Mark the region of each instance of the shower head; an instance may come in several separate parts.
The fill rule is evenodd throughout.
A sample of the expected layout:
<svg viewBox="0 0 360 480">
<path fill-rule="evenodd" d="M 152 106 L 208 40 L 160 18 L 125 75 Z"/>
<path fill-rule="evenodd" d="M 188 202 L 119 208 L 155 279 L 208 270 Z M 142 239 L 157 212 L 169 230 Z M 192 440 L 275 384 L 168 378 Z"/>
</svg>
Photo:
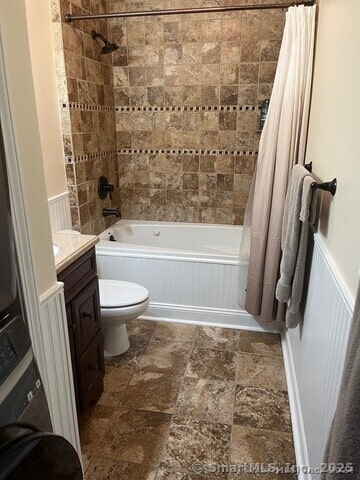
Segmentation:
<svg viewBox="0 0 360 480">
<path fill-rule="evenodd" d="M 110 43 L 102 34 L 98 33 L 94 30 L 92 30 L 91 34 L 93 39 L 96 40 L 94 39 L 100 38 L 104 43 L 104 45 L 101 50 L 101 54 L 106 54 L 111 53 L 118 49 L 120 47 L 114 43 Z"/>
</svg>

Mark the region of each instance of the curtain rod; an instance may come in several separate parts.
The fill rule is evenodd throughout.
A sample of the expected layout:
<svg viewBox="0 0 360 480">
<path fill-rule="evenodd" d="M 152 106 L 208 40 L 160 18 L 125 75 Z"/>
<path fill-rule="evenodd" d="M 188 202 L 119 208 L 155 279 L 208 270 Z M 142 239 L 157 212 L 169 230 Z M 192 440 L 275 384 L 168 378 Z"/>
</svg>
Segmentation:
<svg viewBox="0 0 360 480">
<path fill-rule="evenodd" d="M 291 3 L 283 4 L 244 5 L 232 6 L 206 7 L 183 9 L 160 10 L 129 12 L 122 12 L 105 14 L 83 15 L 79 15 L 65 14 L 65 20 L 68 24 L 76 20 L 106 19 L 148 16 L 171 15 L 201 13 L 224 12 L 246 10 L 255 10 L 270 9 L 287 8 L 300 5 L 311 6 L 314 4 L 315 0 L 305 1 L 296 1 Z"/>
</svg>

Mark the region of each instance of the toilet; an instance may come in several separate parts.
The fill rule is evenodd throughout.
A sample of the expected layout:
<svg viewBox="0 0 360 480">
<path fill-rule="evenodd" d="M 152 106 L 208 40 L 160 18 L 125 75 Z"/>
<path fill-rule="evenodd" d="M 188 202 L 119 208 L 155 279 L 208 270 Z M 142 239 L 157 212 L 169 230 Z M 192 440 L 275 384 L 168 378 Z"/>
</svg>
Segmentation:
<svg viewBox="0 0 360 480">
<path fill-rule="evenodd" d="M 130 346 L 126 326 L 126 322 L 141 315 L 147 310 L 150 300 L 148 291 L 144 286 L 129 282 L 113 280 L 100 279 L 99 284 L 101 315 L 104 337 L 104 352 L 106 357 L 119 355 L 127 351 Z"/>
</svg>

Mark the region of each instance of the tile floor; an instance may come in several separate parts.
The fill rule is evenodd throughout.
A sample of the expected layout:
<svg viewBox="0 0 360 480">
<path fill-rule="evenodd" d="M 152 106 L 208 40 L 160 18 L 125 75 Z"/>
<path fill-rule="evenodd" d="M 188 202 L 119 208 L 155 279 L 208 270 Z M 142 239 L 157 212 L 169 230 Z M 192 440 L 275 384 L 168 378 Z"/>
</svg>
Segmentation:
<svg viewBox="0 0 360 480">
<path fill-rule="evenodd" d="M 280 339 L 278 335 L 226 329 L 136 320 L 129 324 L 130 351 L 106 361 L 105 389 L 101 399 L 81 420 L 80 428 L 86 480 L 180 480 L 243 479 L 280 480 L 283 476 L 267 474 L 210 473 L 214 464 L 295 463 L 290 417 Z M 194 462 L 199 462 L 209 470 L 197 475 L 193 469 Z"/>
</svg>

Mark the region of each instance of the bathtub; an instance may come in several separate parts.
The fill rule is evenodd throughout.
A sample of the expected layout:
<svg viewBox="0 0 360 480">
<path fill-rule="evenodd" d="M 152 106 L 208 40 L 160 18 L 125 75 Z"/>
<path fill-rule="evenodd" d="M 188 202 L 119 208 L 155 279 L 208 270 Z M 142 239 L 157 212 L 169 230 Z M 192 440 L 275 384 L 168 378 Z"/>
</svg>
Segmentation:
<svg viewBox="0 0 360 480">
<path fill-rule="evenodd" d="M 146 317 L 153 319 L 199 323 L 221 326 L 241 327 L 259 330 L 259 326 L 256 320 L 238 307 L 240 293 L 245 295 L 246 269 L 239 261 L 239 250 L 241 239 L 242 227 L 238 226 L 130 220 L 120 220 L 100 235 L 100 240 L 96 247 L 96 254 L 99 277 L 134 282 L 143 285 L 149 290 L 151 303 Z"/>
</svg>

